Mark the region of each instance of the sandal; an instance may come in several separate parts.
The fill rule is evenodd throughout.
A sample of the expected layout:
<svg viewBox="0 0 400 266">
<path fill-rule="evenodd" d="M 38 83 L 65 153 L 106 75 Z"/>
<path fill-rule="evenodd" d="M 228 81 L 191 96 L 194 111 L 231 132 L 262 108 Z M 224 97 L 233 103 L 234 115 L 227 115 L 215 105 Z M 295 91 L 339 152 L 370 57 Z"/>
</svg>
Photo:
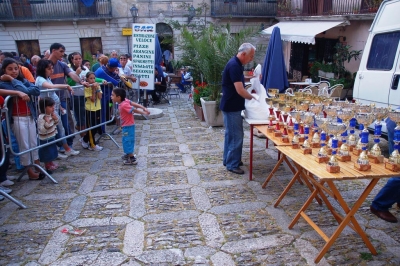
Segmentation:
<svg viewBox="0 0 400 266">
<path fill-rule="evenodd" d="M 58 165 L 54 164 L 50 162 L 51 163 L 46 163 L 45 165 L 46 171 L 53 171 L 57 169 L 58 169 Z"/>
</svg>

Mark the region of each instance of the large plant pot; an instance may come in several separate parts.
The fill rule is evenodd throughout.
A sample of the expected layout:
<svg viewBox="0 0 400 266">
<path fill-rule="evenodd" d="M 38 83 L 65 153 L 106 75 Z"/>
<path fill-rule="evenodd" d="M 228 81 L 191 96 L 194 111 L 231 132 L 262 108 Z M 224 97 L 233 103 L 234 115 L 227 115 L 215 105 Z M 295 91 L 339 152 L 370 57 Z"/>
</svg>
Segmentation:
<svg viewBox="0 0 400 266">
<path fill-rule="evenodd" d="M 201 121 L 205 121 L 203 110 L 203 108 L 202 107 L 195 104 L 194 103 L 194 108 L 196 115 L 200 120 Z"/>
<path fill-rule="evenodd" d="M 218 110 L 218 112 L 216 112 L 217 105 L 217 101 L 207 101 L 202 98 L 200 98 L 203 110 L 205 121 L 209 126 L 223 126 L 223 116 L 222 111 Z"/>
</svg>

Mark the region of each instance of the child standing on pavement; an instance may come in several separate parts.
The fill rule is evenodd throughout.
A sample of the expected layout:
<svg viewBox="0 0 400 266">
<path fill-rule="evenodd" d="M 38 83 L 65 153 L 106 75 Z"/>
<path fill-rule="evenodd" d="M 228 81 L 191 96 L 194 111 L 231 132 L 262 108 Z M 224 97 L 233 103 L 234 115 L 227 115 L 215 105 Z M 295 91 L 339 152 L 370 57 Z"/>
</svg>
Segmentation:
<svg viewBox="0 0 400 266">
<path fill-rule="evenodd" d="M 141 105 L 126 99 L 126 91 L 121 88 L 115 88 L 112 92 L 111 98 L 113 103 L 118 103 L 118 106 L 120 114 L 120 119 L 122 130 L 122 141 L 124 152 L 127 156 L 124 160 L 123 164 L 128 165 L 136 165 L 137 163 L 136 159 L 133 154 L 134 150 L 135 138 L 135 125 L 133 113 L 137 113 L 145 115 L 149 115 L 150 113 L 147 108 Z"/>
<path fill-rule="evenodd" d="M 82 146 L 92 151 L 100 151 L 104 148 L 95 143 L 94 135 L 97 133 L 102 136 L 102 130 L 100 126 L 94 127 L 100 124 L 101 108 L 101 104 L 102 92 L 98 83 L 95 82 L 95 74 L 92 72 L 88 72 L 86 75 L 86 80 L 90 85 L 90 87 L 85 87 L 84 92 L 84 96 L 86 100 L 85 104 L 86 116 L 86 128 L 95 127 L 91 130 L 87 132 L 85 136 L 83 137 Z"/>
<path fill-rule="evenodd" d="M 57 133 L 57 125 L 59 122 L 58 116 L 55 112 L 55 101 L 49 97 L 45 97 L 39 100 L 39 108 L 41 113 L 38 118 L 37 123 L 39 142 L 40 145 L 45 144 L 49 142 L 54 141 Z M 45 163 L 45 167 L 47 171 L 52 171 L 57 169 L 58 165 L 52 162 L 57 158 L 58 154 L 57 145 L 54 143 L 47 146 L 39 148 L 39 155 L 40 161 Z"/>
</svg>

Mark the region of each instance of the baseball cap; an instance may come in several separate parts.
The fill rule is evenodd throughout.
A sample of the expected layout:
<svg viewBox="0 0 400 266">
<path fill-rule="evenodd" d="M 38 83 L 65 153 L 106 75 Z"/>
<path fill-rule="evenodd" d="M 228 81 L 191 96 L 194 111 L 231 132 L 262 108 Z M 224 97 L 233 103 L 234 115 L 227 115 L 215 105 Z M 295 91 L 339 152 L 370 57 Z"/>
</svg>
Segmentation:
<svg viewBox="0 0 400 266">
<path fill-rule="evenodd" d="M 116 58 L 110 58 L 107 65 L 110 67 L 121 67 L 120 63 L 119 65 L 119 60 Z"/>
</svg>

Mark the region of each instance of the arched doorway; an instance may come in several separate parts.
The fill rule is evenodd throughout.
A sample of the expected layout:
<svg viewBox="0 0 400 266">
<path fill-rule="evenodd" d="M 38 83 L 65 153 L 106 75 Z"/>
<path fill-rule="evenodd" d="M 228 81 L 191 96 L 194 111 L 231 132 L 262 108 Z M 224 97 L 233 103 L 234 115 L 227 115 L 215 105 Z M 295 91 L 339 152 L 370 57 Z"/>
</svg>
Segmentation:
<svg viewBox="0 0 400 266">
<path fill-rule="evenodd" d="M 173 39 L 173 31 L 171 27 L 168 24 L 164 23 L 157 23 L 156 26 L 156 31 L 163 55 L 166 50 L 169 50 L 172 54 L 173 55 L 174 54 L 173 45 L 174 40 Z M 173 65 L 167 63 L 166 67 L 168 72 L 174 71 L 171 69 Z M 172 58 L 168 59 L 171 60 Z M 163 58 L 164 60 L 164 55 Z"/>
</svg>

